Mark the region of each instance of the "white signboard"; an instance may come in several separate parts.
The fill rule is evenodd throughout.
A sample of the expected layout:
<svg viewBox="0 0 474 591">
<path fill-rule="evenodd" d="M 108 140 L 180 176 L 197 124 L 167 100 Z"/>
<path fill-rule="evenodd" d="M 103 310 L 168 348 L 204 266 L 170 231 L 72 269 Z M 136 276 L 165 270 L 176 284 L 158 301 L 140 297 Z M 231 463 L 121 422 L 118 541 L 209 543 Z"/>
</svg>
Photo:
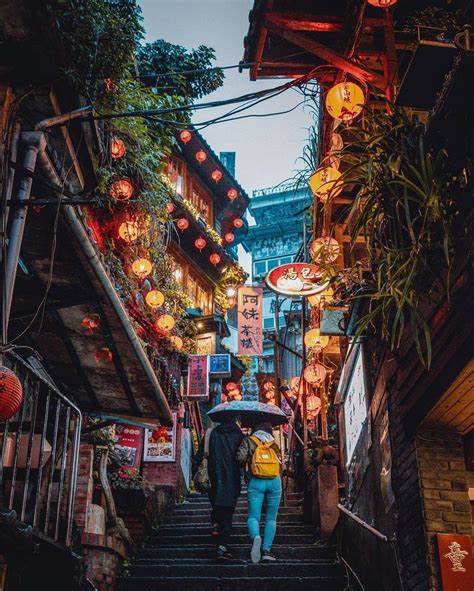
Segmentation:
<svg viewBox="0 0 474 591">
<path fill-rule="evenodd" d="M 363 364 L 362 348 L 358 347 L 351 377 L 347 386 L 343 406 L 344 414 L 346 449 L 346 466 L 350 463 L 356 446 L 360 436 L 364 422 L 367 417 L 367 410 L 366 393 Z"/>
</svg>

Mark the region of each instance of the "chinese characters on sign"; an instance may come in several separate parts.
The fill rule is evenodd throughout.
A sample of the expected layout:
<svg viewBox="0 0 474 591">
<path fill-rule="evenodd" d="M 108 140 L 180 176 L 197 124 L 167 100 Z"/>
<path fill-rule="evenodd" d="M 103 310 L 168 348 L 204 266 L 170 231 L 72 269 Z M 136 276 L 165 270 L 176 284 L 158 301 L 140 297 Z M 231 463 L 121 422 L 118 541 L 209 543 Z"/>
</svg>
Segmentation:
<svg viewBox="0 0 474 591">
<path fill-rule="evenodd" d="M 115 450 L 120 458 L 120 462 L 122 467 L 138 471 L 140 467 L 141 456 L 143 443 L 143 429 L 132 425 L 127 425 L 117 424 L 115 428 L 115 432 L 117 440 L 114 446 Z"/>
<path fill-rule="evenodd" d="M 289 263 L 275 268 L 268 273 L 265 279 L 267 286 L 273 291 L 280 294 L 292 297 L 307 297 L 321 292 L 325 290 L 330 283 L 325 279 L 324 272 L 316 265 L 308 263 Z"/>
<path fill-rule="evenodd" d="M 189 358 L 188 374 L 187 389 L 187 396 L 191 399 L 207 400 L 209 396 L 209 361 L 207 355 L 191 355 Z"/>
<path fill-rule="evenodd" d="M 263 288 L 259 287 L 244 286 L 239 288 L 238 293 L 238 355 L 263 355 L 262 325 L 262 312 Z"/>
<path fill-rule="evenodd" d="M 209 372 L 212 377 L 231 377 L 231 362 L 229 354 L 216 354 L 214 355 L 210 355 L 209 360 Z"/>
<path fill-rule="evenodd" d="M 472 582 L 474 579 L 474 565 L 471 540 L 470 535 L 454 534 L 437 534 L 438 548 L 443 587 L 444 590 L 468 591 L 472 591 Z"/>
</svg>

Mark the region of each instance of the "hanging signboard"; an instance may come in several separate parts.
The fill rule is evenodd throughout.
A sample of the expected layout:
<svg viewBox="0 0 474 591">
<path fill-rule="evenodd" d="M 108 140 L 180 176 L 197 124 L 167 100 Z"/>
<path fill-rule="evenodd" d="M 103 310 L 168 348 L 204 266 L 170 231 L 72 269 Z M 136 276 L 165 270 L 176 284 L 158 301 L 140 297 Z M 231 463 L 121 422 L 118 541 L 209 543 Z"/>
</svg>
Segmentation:
<svg viewBox="0 0 474 591">
<path fill-rule="evenodd" d="M 239 288 L 238 293 L 238 355 L 255 355 L 259 356 L 263 354 L 262 321 L 263 287 L 244 286 Z"/>
<path fill-rule="evenodd" d="M 145 429 L 144 452 L 144 462 L 172 462 L 176 460 L 176 439 L 177 413 L 173 412 L 173 423 L 172 427 L 157 427 L 155 430 Z"/>
<path fill-rule="evenodd" d="M 209 372 L 210 376 L 214 378 L 221 377 L 231 377 L 231 363 L 230 354 L 216 354 L 209 356 Z"/>
<path fill-rule="evenodd" d="M 347 385 L 343 405 L 345 431 L 346 453 L 346 465 L 350 463 L 367 417 L 367 406 L 364 371 L 362 353 L 362 349 L 359 347 L 356 354 L 351 376 Z"/>
<path fill-rule="evenodd" d="M 140 466 L 141 456 L 143 444 L 143 429 L 132 425 L 122 424 L 115 424 L 115 434 L 117 438 L 114 448 L 120 459 L 121 466 L 133 470 L 139 470 Z"/>
<path fill-rule="evenodd" d="M 443 588 L 445 590 L 468 591 L 472 591 L 474 578 L 474 563 L 471 539 L 470 535 L 460 534 L 437 534 L 438 550 L 439 559 Z"/>
<path fill-rule="evenodd" d="M 265 281 L 269 289 L 279 294 L 291 297 L 307 297 L 318 294 L 326 289 L 330 282 L 324 279 L 324 272 L 319 266 L 309 263 L 290 263 L 279 266 L 269 272 L 266 277 Z"/>
<path fill-rule="evenodd" d="M 189 359 L 187 387 L 187 395 L 189 399 L 198 400 L 207 400 L 209 397 L 209 359 L 207 355 L 190 355 Z"/>
</svg>

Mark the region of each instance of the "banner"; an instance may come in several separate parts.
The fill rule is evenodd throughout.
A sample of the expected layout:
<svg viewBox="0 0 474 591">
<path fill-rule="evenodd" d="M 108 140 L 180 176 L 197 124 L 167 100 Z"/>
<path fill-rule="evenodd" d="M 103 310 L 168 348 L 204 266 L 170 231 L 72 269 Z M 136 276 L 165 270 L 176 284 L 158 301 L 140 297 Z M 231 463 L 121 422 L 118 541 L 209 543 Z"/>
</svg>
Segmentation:
<svg viewBox="0 0 474 591">
<path fill-rule="evenodd" d="M 289 263 L 277 267 L 271 270 L 266 276 L 265 281 L 269 289 L 281 295 L 292 297 L 308 297 L 322 292 L 328 287 L 329 282 L 325 277 L 325 273 L 319 266 L 309 263 Z"/>
<path fill-rule="evenodd" d="M 160 426 L 153 430 L 145 429 L 144 454 L 144 461 L 149 462 L 172 462 L 176 460 L 176 439 L 177 413 L 173 411 L 173 427 L 168 427 Z"/>
<path fill-rule="evenodd" d="M 143 445 L 143 429 L 132 425 L 115 424 L 115 434 L 117 438 L 114 448 L 120 458 L 120 462 L 122 467 L 138 471 L 140 467 L 142 449 Z"/>
<path fill-rule="evenodd" d="M 262 318 L 263 287 L 244 286 L 239 288 L 238 293 L 238 355 L 263 355 Z"/>
<path fill-rule="evenodd" d="M 187 393 L 188 399 L 201 400 L 208 400 L 209 396 L 209 359 L 207 355 L 190 355 L 188 369 Z"/>
</svg>

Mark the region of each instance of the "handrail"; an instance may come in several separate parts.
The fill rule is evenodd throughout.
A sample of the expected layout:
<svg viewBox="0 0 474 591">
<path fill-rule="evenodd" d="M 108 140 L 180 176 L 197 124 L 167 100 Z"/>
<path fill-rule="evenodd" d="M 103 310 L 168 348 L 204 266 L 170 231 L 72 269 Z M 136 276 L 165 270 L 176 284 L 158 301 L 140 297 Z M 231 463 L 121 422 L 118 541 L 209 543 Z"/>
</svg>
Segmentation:
<svg viewBox="0 0 474 591">
<path fill-rule="evenodd" d="M 387 536 L 383 534 L 375 528 L 360 518 L 355 514 L 348 509 L 342 504 L 338 504 L 338 509 L 347 515 L 357 523 L 366 529 L 378 538 L 387 543 L 391 541 Z"/>
</svg>

